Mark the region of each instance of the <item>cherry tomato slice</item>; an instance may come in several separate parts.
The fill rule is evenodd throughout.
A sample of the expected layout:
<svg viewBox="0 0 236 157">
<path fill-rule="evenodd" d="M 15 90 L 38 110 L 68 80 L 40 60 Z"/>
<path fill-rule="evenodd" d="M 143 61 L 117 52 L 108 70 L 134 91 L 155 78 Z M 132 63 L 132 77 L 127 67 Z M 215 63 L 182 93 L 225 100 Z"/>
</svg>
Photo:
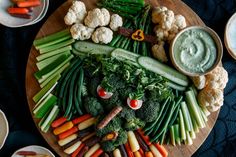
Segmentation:
<svg viewBox="0 0 236 157">
<path fill-rule="evenodd" d="M 133 99 L 133 100 L 130 101 L 130 106 L 134 108 L 136 108 L 138 105 L 138 100 Z"/>
<path fill-rule="evenodd" d="M 102 97 L 106 96 L 107 93 L 106 92 L 103 88 L 101 88 L 98 90 L 98 94 L 101 98 Z"/>
</svg>

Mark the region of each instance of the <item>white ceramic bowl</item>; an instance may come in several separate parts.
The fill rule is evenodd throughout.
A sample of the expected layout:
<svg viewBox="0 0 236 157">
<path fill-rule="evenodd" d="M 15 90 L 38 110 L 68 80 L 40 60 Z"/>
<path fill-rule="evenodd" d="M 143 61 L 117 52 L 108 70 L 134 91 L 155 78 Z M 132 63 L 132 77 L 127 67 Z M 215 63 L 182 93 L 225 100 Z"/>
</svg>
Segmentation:
<svg viewBox="0 0 236 157">
<path fill-rule="evenodd" d="M 22 155 L 17 155 L 17 152 L 22 151 L 33 151 L 39 154 L 44 154 L 49 156 L 50 157 L 55 157 L 53 153 L 49 150 L 41 146 L 33 145 L 29 146 L 27 146 L 20 149 L 15 152 L 14 153 L 11 157 L 22 157 Z"/>
<path fill-rule="evenodd" d="M 236 59 L 236 13 L 234 13 L 227 23 L 225 30 L 224 38 L 224 42 L 227 49 L 230 55 L 235 59 Z"/>
<path fill-rule="evenodd" d="M 9 131 L 9 129 L 8 122 L 4 113 L 0 110 L 0 149 L 2 148 L 8 135 Z"/>
<path fill-rule="evenodd" d="M 47 11 L 49 3 L 49 0 L 41 0 L 41 5 L 34 8 L 31 19 L 27 19 L 15 17 L 11 16 L 7 11 L 7 8 L 12 5 L 12 4 L 11 0 L 0 0 L 0 24 L 10 27 L 20 27 L 33 24 L 37 22 L 43 18 L 44 15 L 45 17 L 45 12 Z"/>
</svg>

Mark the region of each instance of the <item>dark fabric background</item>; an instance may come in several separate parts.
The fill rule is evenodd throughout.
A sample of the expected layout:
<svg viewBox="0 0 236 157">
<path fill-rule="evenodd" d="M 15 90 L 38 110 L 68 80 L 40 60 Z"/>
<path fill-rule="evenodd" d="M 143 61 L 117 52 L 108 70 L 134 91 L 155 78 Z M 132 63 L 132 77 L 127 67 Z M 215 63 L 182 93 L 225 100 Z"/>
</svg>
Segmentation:
<svg viewBox="0 0 236 157">
<path fill-rule="evenodd" d="M 28 56 L 32 43 L 32 42 L 40 28 L 52 12 L 66 0 L 50 0 L 50 6 L 47 15 L 42 21 L 34 25 L 20 28 L 10 28 L 0 25 L 0 108 L 5 112 L 9 122 L 10 132 L 4 147 L 0 151 L 0 157 L 9 157 L 15 150 L 24 146 L 35 144 L 44 146 L 50 148 L 36 129 L 30 114 L 26 100 L 25 89 L 25 72 Z M 224 50 L 223 63 L 224 66 L 229 73 L 229 82 L 225 90 L 225 102 L 220 112 L 220 114 L 215 126 L 207 139 L 197 152 L 192 157 L 236 157 L 236 97 L 236 62 L 228 55 L 226 50 Z M 236 0 L 182 0 L 187 4 L 198 14 L 207 25 L 215 30 L 220 36 L 223 42 L 223 36 L 225 25 L 230 16 L 236 11 Z"/>
</svg>

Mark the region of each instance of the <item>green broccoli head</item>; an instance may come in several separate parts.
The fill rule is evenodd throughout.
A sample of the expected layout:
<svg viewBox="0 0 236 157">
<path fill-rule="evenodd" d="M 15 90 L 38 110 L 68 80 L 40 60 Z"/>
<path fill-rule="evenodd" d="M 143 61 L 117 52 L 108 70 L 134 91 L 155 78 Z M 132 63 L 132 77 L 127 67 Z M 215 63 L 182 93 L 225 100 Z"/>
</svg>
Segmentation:
<svg viewBox="0 0 236 157">
<path fill-rule="evenodd" d="M 136 111 L 136 116 L 146 122 L 150 122 L 154 121 L 157 117 L 160 109 L 160 105 L 159 103 L 149 99 L 150 100 L 145 101 L 142 106 L 141 108 Z"/>
<path fill-rule="evenodd" d="M 124 124 L 124 128 L 127 130 L 133 130 L 131 131 L 136 130 L 139 128 L 140 128 L 144 127 L 145 123 L 145 122 L 138 118 L 134 118 L 132 119 L 129 121 L 128 121 Z"/>
<path fill-rule="evenodd" d="M 106 75 L 101 82 L 101 85 L 106 91 L 111 92 L 118 91 L 116 90 L 121 89 L 125 88 L 126 85 L 124 81 L 118 76 L 114 74 L 109 74 L 111 75 Z"/>
<path fill-rule="evenodd" d="M 134 93 L 136 91 L 135 88 L 129 87 L 125 87 L 127 88 L 121 89 L 118 90 L 119 94 L 121 100 L 126 102 L 127 98 L 129 97 L 130 93 Z"/>
<path fill-rule="evenodd" d="M 120 117 L 126 119 L 124 120 L 129 121 L 133 119 L 134 117 L 135 119 L 135 111 L 129 107 L 127 106 L 123 107 L 123 108 L 119 115 Z"/>
<path fill-rule="evenodd" d="M 114 149 L 120 145 L 125 144 L 127 141 L 128 135 L 127 137 L 127 132 L 125 130 L 121 129 L 118 131 L 118 137 L 114 140 L 107 141 L 103 141 L 101 142 L 101 146 L 104 151 L 109 152 L 113 151 Z"/>
<path fill-rule="evenodd" d="M 120 118 L 119 117 L 115 117 L 108 123 L 107 127 L 106 125 L 103 129 L 97 129 L 97 126 L 96 128 L 96 132 L 97 136 L 102 137 L 109 133 L 114 131 L 118 132 L 121 128 L 122 122 Z M 104 117 L 104 116 L 100 116 L 98 120 L 98 124 Z"/>
<path fill-rule="evenodd" d="M 166 88 L 159 90 L 160 89 L 147 90 L 147 98 L 153 101 L 161 103 L 159 102 L 162 102 L 164 100 L 165 100 L 169 97 L 171 97 L 173 100 L 174 96 L 174 95 L 171 89 L 166 87 Z"/>
<path fill-rule="evenodd" d="M 111 98 L 107 99 L 104 99 L 100 98 L 101 101 L 105 110 L 109 111 L 113 109 L 115 106 L 123 104 L 122 103 L 120 99 L 119 100 L 119 96 L 118 92 L 114 92 Z"/>
<path fill-rule="evenodd" d="M 98 115 L 103 113 L 104 112 L 103 107 L 100 103 L 97 98 L 91 97 L 86 97 L 84 100 L 84 106 L 86 111 L 90 114 L 95 117 L 95 116 L 99 116 Z"/>
</svg>

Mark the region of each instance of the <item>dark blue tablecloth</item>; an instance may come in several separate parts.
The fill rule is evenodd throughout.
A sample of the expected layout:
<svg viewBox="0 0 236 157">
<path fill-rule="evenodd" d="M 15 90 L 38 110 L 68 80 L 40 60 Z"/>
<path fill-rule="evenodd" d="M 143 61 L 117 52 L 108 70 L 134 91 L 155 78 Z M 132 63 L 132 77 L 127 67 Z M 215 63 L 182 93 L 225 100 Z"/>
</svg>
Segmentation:
<svg viewBox="0 0 236 157">
<path fill-rule="evenodd" d="M 25 89 L 25 71 L 28 57 L 32 43 L 32 42 L 40 28 L 51 13 L 60 5 L 65 1 L 54 0 L 50 0 L 50 6 L 46 17 L 40 22 L 34 25 L 20 28 L 10 28 L 0 25 L 0 108 L 5 112 L 9 122 L 10 132 L 4 147 L 0 151 L 0 157 L 9 157 L 16 149 L 33 144 L 41 145 L 50 148 L 36 129 L 30 114 L 26 100 Z M 236 79 L 236 62 L 228 55 L 226 50 L 224 49 L 223 64 L 229 74 L 229 82 L 225 90 L 225 103 L 221 110 L 215 126 L 207 139 L 197 152 L 192 156 L 197 157 L 220 157 L 227 156 L 236 157 Z M 225 25 L 230 16 L 236 11 L 236 0 L 184 0 L 184 2 L 190 6 L 202 19 L 207 25 L 215 30 L 220 36 L 223 41 L 223 36 Z"/>
</svg>

